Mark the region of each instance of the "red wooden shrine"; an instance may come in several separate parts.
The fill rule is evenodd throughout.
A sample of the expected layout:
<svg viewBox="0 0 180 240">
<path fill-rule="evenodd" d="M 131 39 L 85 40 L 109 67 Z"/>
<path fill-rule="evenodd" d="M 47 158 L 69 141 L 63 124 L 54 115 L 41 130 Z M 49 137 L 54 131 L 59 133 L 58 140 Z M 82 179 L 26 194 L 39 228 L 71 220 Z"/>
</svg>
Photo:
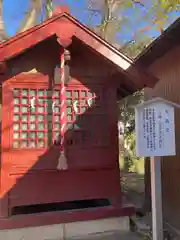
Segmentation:
<svg viewBox="0 0 180 240">
<path fill-rule="evenodd" d="M 15 228 L 36 225 L 52 224 L 64 222 L 103 218 L 115 216 L 130 215 L 134 209 L 123 203 L 120 187 L 120 176 L 118 162 L 117 105 L 117 97 L 122 98 L 146 86 L 152 86 L 156 83 L 156 79 L 136 66 L 126 57 L 119 53 L 116 49 L 100 38 L 60 8 L 48 21 L 14 37 L 0 45 L 0 75 L 2 86 L 2 130 L 0 204 L 0 229 Z M 66 131 L 64 137 L 64 150 L 66 165 L 65 169 L 58 167 L 60 159 L 62 138 L 61 134 L 62 122 L 62 84 L 61 80 L 62 74 L 62 49 L 67 49 L 70 55 L 69 59 L 64 61 L 65 99 L 66 108 L 65 115 Z"/>
</svg>

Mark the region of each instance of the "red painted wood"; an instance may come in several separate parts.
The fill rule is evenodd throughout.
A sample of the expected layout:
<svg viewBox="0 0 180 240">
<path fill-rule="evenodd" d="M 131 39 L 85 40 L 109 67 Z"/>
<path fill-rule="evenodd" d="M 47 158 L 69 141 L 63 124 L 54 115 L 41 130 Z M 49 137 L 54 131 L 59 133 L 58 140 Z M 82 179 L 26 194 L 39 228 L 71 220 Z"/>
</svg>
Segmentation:
<svg viewBox="0 0 180 240">
<path fill-rule="evenodd" d="M 93 135 L 98 135 L 93 137 L 92 141 L 85 145 L 80 147 L 80 148 L 75 145 L 67 145 L 68 169 L 83 169 L 90 168 L 105 167 L 116 166 L 117 158 L 116 152 L 117 146 L 116 138 L 117 132 L 117 122 L 111 116 L 117 110 L 113 103 L 116 101 L 116 95 L 113 89 L 114 93 L 110 90 L 106 90 L 101 87 L 103 86 L 97 86 L 92 90 L 96 91 L 102 88 L 104 96 L 102 98 L 100 104 L 101 108 L 97 108 L 90 109 L 90 112 L 87 111 L 83 119 L 74 121 L 80 126 L 85 123 L 88 127 L 90 132 L 93 132 Z M 19 171 L 23 172 L 35 170 L 39 169 L 50 170 L 56 169 L 57 164 L 59 156 L 59 146 L 53 146 L 48 149 L 12 149 L 12 137 L 9 141 L 10 146 L 4 148 L 3 155 L 6 159 L 6 160 L 3 166 L 8 169 L 9 172 L 12 173 Z M 25 74 L 24 78 L 19 77 L 16 81 L 23 81 L 16 83 L 12 79 L 9 89 L 9 93 L 8 98 L 9 104 L 8 108 L 12 108 L 13 97 L 12 95 L 13 83 L 15 88 L 33 88 L 35 82 L 29 83 L 22 80 L 31 81 Z M 85 132 L 77 130 L 74 131 L 68 131 L 66 135 L 67 135 L 67 142 L 72 139 L 76 139 L 76 136 L 80 135 L 81 138 Z M 33 80 L 40 84 L 35 89 L 46 89 L 47 86 L 41 79 L 41 77 L 37 77 Z M 98 126 L 96 123 L 102 120 L 106 119 L 107 125 L 105 137 L 104 137 L 103 132 L 103 128 L 101 129 L 102 124 Z M 68 88 L 73 91 L 79 91 L 86 88 L 79 86 L 75 85 Z M 102 144 L 95 141 L 98 140 L 101 135 L 105 138 L 106 141 Z M 12 128 L 8 128 L 8 134 L 12 135 Z M 13 121 L 8 120 L 8 124 L 11 122 L 11 126 Z M 60 89 L 60 86 L 57 86 L 57 89 Z M 102 113 L 104 115 L 99 115 L 98 113 Z M 111 147 L 108 147 L 110 143 L 111 143 Z M 42 78 L 46 81 L 45 77 Z M 48 160 L 52 157 L 51 161 Z M 95 121 L 94 123 L 91 121 Z"/>
<path fill-rule="evenodd" d="M 8 168 L 8 172 L 12 174 L 17 172 L 20 173 L 26 173 L 27 171 L 40 170 L 55 170 L 57 165 L 59 153 L 59 147 L 57 146 L 49 150 L 49 153 L 45 150 L 17 150 L 13 151 L 13 150 L 9 151 L 3 154 L 7 160 L 4 164 L 4 168 Z M 68 170 L 76 170 L 81 169 L 79 170 L 91 169 L 102 168 L 106 167 L 107 168 L 116 167 L 116 157 L 111 155 L 111 151 L 108 149 L 100 147 L 101 148 L 94 147 L 88 149 L 82 150 L 75 150 L 75 148 L 68 147 L 66 150 L 67 154 Z M 51 161 L 48 160 L 52 157 Z M 76 159 L 76 161 L 73 160 Z"/>
<path fill-rule="evenodd" d="M 3 218 L 8 218 L 9 216 L 9 198 L 8 194 L 5 194 L 5 196 L 1 197 L 0 202 L 0 219 Z"/>
<path fill-rule="evenodd" d="M 15 174 L 8 177 L 14 180 L 6 180 L 16 183 L 9 192 L 9 206 L 11 207 L 15 206 L 39 204 L 44 203 L 60 202 L 69 201 L 91 199 L 115 198 L 119 191 L 119 181 L 118 176 L 115 169 L 107 169 L 105 170 L 101 169 L 97 170 L 77 171 L 46 171 L 34 172 L 30 174 L 28 173 L 24 175 Z"/>
<path fill-rule="evenodd" d="M 55 127 L 60 121 L 55 122 L 56 117 L 60 116 L 60 111 L 50 114 L 47 118 L 47 109 L 44 102 L 47 99 L 44 90 L 53 85 L 53 72 L 54 68 L 58 62 L 59 45 L 52 40 L 45 42 L 23 55 L 8 63 L 11 68 L 19 68 L 17 73 L 9 72 L 4 76 L 2 89 L 3 93 L 2 145 L 0 201 L 0 216 L 6 220 L 0 222 L 0 228 L 20 227 L 34 225 L 39 225 L 82 220 L 130 214 L 131 208 L 126 210 L 122 205 L 122 194 L 120 190 L 120 176 L 118 162 L 117 108 L 116 101 L 116 84 L 112 87 L 109 81 L 112 72 L 116 71 L 116 67 L 112 67 L 109 63 L 81 43 L 76 45 L 81 47 L 79 53 L 76 46 L 71 46 L 72 56 L 71 69 L 70 71 L 72 79 L 66 88 L 70 93 L 71 97 L 67 96 L 69 103 L 67 111 L 68 117 L 68 123 L 77 128 L 68 128 L 65 137 L 65 153 L 67 157 L 68 171 L 60 171 L 56 170 L 60 152 L 60 147 L 55 139 L 55 133 L 60 132 Z M 12 208 L 16 206 L 23 206 L 28 205 L 92 199 L 99 199 L 101 198 L 108 199 L 111 203 L 112 207 L 93 210 L 57 212 L 42 214 L 37 214 L 30 216 L 21 216 L 11 217 Z M 30 96 L 30 90 L 35 90 L 34 94 L 41 92 L 39 99 L 44 100 L 40 103 L 39 104 L 35 94 L 35 103 L 42 109 L 35 110 L 31 109 L 26 112 L 26 107 L 29 107 L 34 95 Z M 41 132 L 42 145 L 35 148 L 15 148 L 17 141 L 28 144 L 32 143 L 39 144 L 38 134 Z M 56 107 L 59 108 L 60 101 L 60 85 L 57 84 L 53 86 L 57 92 L 52 94 L 51 101 L 57 100 Z M 19 40 L 15 39 L 6 48 L 8 52 L 14 44 L 21 48 Z M 95 103 L 92 107 L 88 106 L 89 94 L 95 98 Z M 78 115 L 73 108 L 73 102 L 78 99 Z M 49 117 L 52 122 L 52 128 L 49 132 L 45 125 L 49 122 Z M 36 69 L 37 73 L 23 73 L 31 70 Z M 48 135 L 51 130 L 52 136 L 48 146 L 49 140 Z M 39 121 L 45 126 L 39 130 Z M 17 89 L 15 98 L 13 95 L 13 89 Z M 35 133 L 34 137 L 29 138 L 31 132 Z M 28 125 L 28 130 L 24 129 L 24 123 Z M 53 47 L 48 51 L 50 42 Z M 83 113 L 80 112 L 84 107 L 86 111 Z M 82 62 L 86 63 L 82 69 Z M 53 31 L 50 26 L 49 31 Z M 42 41 L 41 36 L 38 41 Z M 34 129 L 31 128 L 34 123 Z M 12 112 L 16 109 L 16 113 Z M 41 120 L 37 120 L 41 116 Z"/>
<path fill-rule="evenodd" d="M 25 227 L 29 227 L 46 225 L 55 224 L 65 223 L 77 221 L 81 221 L 92 220 L 108 218 L 124 216 L 130 216 L 134 214 L 134 206 L 125 205 L 121 208 L 106 207 L 90 210 L 85 210 L 87 209 L 74 211 L 57 212 L 53 212 L 37 214 L 27 215 L 14 216 L 7 219 L 0 219 L 0 230 L 5 229 L 13 229 Z"/>
<path fill-rule="evenodd" d="M 3 88 L 2 101 L 3 105 L 2 106 L 2 114 L 3 118 L 1 126 L 2 130 L 1 137 L 1 165 L 0 184 L 1 182 L 0 189 L 0 218 L 8 217 L 9 210 L 8 193 L 6 193 L 6 191 L 7 185 L 10 184 L 6 182 L 8 174 L 7 173 L 5 170 L 4 163 L 7 161 L 5 160 L 9 160 L 9 156 L 7 156 L 3 154 L 5 149 L 9 149 L 9 136 L 11 127 L 12 127 L 10 123 L 11 109 L 11 103 L 10 88 L 9 84 L 4 84 Z"/>
<path fill-rule="evenodd" d="M 95 123 L 106 120 L 107 124 L 105 131 L 112 133 L 106 136 L 108 141 L 93 144 L 98 136 L 87 145 L 83 147 L 82 143 L 72 146 L 67 144 L 66 148 L 68 161 L 68 171 L 62 172 L 55 171 L 60 151 L 59 146 L 53 146 L 49 148 L 39 149 L 12 149 L 13 123 L 13 97 L 12 92 L 13 88 L 29 88 L 34 89 L 34 84 L 36 81 L 36 89 L 47 89 L 46 77 L 37 76 L 31 83 L 27 81 L 33 79 L 25 76 L 17 78 L 16 81 L 12 80 L 7 84 L 3 85 L 4 97 L 4 108 L 12 110 L 9 112 L 5 110 L 4 115 L 8 120 L 5 124 L 6 131 L 3 131 L 3 135 L 7 134 L 7 144 L 3 146 L 2 157 L 2 169 L 5 173 L 2 179 L 3 184 L 1 190 L 7 201 L 5 211 L 8 213 L 12 207 L 27 205 L 78 200 L 106 198 L 109 199 L 113 206 L 117 207 L 121 206 L 120 180 L 116 151 L 117 143 L 115 138 L 117 129 L 115 115 L 112 117 L 116 109 L 114 102 L 116 101 L 116 91 L 110 89 L 104 93 L 103 85 L 90 86 L 96 93 L 103 89 L 102 96 L 98 95 L 99 103 L 101 107 L 97 110 L 92 108 L 83 116 L 87 122 L 89 130 L 94 134 L 102 134 L 101 127 Z M 79 95 L 83 91 L 87 91 L 88 88 L 81 85 L 72 85 L 76 82 L 72 82 L 72 84 L 68 87 L 68 91 L 79 91 Z M 80 130 L 76 132 L 67 132 L 67 141 L 77 135 Z M 98 116 L 98 120 L 93 124 L 91 117 Z M 75 119 L 78 124 L 81 120 Z M 2 216 L 7 217 L 7 213 Z M 90 120 L 88 123 L 88 117 Z"/>
</svg>

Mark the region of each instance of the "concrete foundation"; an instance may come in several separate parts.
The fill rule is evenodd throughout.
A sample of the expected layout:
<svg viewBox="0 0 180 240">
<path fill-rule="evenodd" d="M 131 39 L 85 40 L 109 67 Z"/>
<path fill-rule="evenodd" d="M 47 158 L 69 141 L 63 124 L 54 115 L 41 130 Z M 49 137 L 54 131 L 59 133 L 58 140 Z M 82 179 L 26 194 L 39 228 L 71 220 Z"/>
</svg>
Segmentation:
<svg viewBox="0 0 180 240">
<path fill-rule="evenodd" d="M 122 233 L 125 234 L 129 232 L 130 228 L 129 221 L 129 217 L 121 217 L 119 218 L 114 218 L 97 220 L 89 221 L 78 222 L 63 224 L 54 225 L 38 227 L 26 228 L 19 229 L 5 230 L 0 231 L 0 239 L 5 240 L 47 240 L 82 239 L 88 239 L 93 237 L 94 235 L 99 236 L 102 234 Z"/>
<path fill-rule="evenodd" d="M 73 238 L 69 239 L 72 240 L 143 240 L 143 238 L 137 234 L 136 233 L 124 232 L 111 232 L 113 233 L 109 232 L 111 233 L 105 233 L 97 234 L 85 237 Z"/>
</svg>

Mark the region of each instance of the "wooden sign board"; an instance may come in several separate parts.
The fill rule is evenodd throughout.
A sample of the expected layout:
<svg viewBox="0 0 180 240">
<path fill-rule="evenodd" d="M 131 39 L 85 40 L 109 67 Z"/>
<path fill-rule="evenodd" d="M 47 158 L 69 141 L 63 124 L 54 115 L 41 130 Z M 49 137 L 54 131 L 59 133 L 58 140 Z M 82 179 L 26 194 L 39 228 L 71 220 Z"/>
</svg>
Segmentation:
<svg viewBox="0 0 180 240">
<path fill-rule="evenodd" d="M 146 102 L 137 106 L 135 110 L 136 114 L 135 122 L 136 134 L 136 152 L 137 156 L 141 157 L 164 156 L 176 155 L 175 136 L 174 110 L 174 104 L 170 102 L 160 98 L 156 98 Z"/>
</svg>

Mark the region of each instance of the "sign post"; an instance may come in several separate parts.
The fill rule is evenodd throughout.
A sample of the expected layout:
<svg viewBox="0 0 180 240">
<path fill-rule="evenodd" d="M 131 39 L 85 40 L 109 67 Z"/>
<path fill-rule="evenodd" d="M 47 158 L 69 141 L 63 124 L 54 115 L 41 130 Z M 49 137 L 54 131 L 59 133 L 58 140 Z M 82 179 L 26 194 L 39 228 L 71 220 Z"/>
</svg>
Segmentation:
<svg viewBox="0 0 180 240">
<path fill-rule="evenodd" d="M 136 117 L 135 121 L 136 133 L 136 155 L 140 157 L 151 157 L 151 187 L 152 209 L 152 222 L 153 240 L 163 240 L 163 227 L 162 200 L 161 177 L 161 156 L 169 156 L 176 155 L 175 134 L 174 111 L 174 107 L 180 108 L 180 105 L 174 103 L 160 98 L 156 98 L 139 105 L 135 107 Z"/>
<path fill-rule="evenodd" d="M 152 224 L 153 236 L 153 240 L 163 240 L 163 223 L 162 204 L 162 198 L 161 179 L 161 161 L 160 157 L 152 157 L 151 160 L 150 164 L 151 174 L 151 192 L 152 210 Z"/>
</svg>

